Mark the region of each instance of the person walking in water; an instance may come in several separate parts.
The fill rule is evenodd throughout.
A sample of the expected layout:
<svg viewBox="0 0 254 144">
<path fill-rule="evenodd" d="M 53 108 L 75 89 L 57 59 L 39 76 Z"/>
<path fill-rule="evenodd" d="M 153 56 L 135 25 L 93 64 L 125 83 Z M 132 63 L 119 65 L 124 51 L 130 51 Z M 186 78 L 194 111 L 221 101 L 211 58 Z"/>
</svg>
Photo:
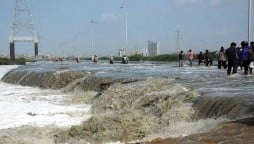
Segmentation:
<svg viewBox="0 0 254 144">
<path fill-rule="evenodd" d="M 129 60 L 127 56 L 124 55 L 122 58 L 122 64 L 128 64 Z"/>
<path fill-rule="evenodd" d="M 232 70 L 233 67 L 233 73 L 231 74 L 233 74 L 237 73 L 237 69 L 239 60 L 239 56 L 236 49 L 236 43 L 232 42 L 230 46 L 231 47 L 227 49 L 225 53 L 227 61 L 228 61 L 228 65 L 227 74 L 230 75 Z"/>
<path fill-rule="evenodd" d="M 238 65 L 240 68 L 240 70 L 243 70 L 242 59 L 242 51 L 244 46 L 244 42 L 241 42 L 241 47 L 237 47 L 236 50 L 237 48 L 238 57 L 239 55 Z"/>
<path fill-rule="evenodd" d="M 225 54 L 224 47 L 221 47 L 220 51 L 218 55 L 218 69 L 222 69 L 221 68 L 222 65 L 225 70 L 227 67 Z"/>
<path fill-rule="evenodd" d="M 213 64 L 212 60 L 212 56 L 207 49 L 205 55 L 205 60 L 206 66 L 211 66 Z"/>
<path fill-rule="evenodd" d="M 244 74 L 247 75 L 248 74 L 250 62 L 249 55 L 250 48 L 247 41 L 242 41 L 242 43 L 241 43 L 243 47 L 242 52 L 242 64 L 244 68 Z"/>
<path fill-rule="evenodd" d="M 250 44 L 249 57 L 250 64 L 249 69 L 251 75 L 252 73 L 252 72 L 254 64 L 254 42 L 251 42 Z"/>
<path fill-rule="evenodd" d="M 200 54 L 198 56 L 198 61 L 199 67 L 201 63 L 204 63 L 204 60 L 205 58 L 202 52 L 200 52 Z"/>
<path fill-rule="evenodd" d="M 183 63 L 184 55 L 183 51 L 181 51 L 178 56 L 179 60 L 179 67 L 183 67 Z"/>
<path fill-rule="evenodd" d="M 76 57 L 76 63 L 80 63 L 80 58 L 78 57 Z"/>
<path fill-rule="evenodd" d="M 94 64 L 98 63 L 98 58 L 96 54 L 95 56 L 94 54 L 93 59 Z"/>
<path fill-rule="evenodd" d="M 187 54 L 188 55 L 188 59 L 190 63 L 191 68 L 192 66 L 193 62 L 192 64 L 193 58 L 193 53 L 191 49 L 190 49 Z"/>
<path fill-rule="evenodd" d="M 110 64 L 114 64 L 114 59 L 112 55 L 110 58 Z"/>
</svg>

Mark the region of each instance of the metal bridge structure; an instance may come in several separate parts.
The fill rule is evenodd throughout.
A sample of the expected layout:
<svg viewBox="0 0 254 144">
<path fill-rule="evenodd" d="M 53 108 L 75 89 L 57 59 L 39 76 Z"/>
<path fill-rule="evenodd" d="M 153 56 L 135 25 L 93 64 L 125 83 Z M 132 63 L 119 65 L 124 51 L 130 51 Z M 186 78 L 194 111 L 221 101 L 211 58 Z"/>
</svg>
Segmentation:
<svg viewBox="0 0 254 144">
<path fill-rule="evenodd" d="M 11 31 L 9 38 L 10 50 L 10 59 L 11 61 L 15 61 L 15 43 L 18 42 L 29 42 L 34 43 L 34 49 L 35 53 L 34 54 L 36 58 L 38 55 L 38 45 L 39 41 L 38 36 L 35 30 L 31 9 L 31 5 L 30 0 L 16 0 L 15 3 L 15 7 L 13 16 L 13 20 L 12 24 Z"/>
</svg>

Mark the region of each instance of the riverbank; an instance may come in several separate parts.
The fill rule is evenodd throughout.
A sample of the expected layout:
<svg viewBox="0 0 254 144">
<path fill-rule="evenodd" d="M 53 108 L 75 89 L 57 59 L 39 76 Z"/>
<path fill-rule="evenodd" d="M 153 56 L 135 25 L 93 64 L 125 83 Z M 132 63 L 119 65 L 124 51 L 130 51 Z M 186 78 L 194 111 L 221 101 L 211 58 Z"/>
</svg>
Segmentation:
<svg viewBox="0 0 254 144">
<path fill-rule="evenodd" d="M 12 61 L 8 58 L 0 58 L 0 65 L 23 65 L 27 63 L 25 62 L 31 62 L 31 60 L 29 61 L 24 58 L 16 58 L 15 61 Z"/>
</svg>

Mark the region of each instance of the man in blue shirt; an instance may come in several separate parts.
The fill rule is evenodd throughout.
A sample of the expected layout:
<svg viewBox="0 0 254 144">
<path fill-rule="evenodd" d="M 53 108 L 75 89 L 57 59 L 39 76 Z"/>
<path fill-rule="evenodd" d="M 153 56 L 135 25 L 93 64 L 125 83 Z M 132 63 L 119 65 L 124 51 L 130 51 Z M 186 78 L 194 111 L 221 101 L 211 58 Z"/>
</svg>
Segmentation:
<svg viewBox="0 0 254 144">
<path fill-rule="evenodd" d="M 247 41 L 242 41 L 241 44 L 243 48 L 242 51 L 242 64 L 244 68 L 244 74 L 246 74 L 247 76 L 249 69 L 250 62 L 249 58 L 249 54 L 250 48 Z"/>
</svg>

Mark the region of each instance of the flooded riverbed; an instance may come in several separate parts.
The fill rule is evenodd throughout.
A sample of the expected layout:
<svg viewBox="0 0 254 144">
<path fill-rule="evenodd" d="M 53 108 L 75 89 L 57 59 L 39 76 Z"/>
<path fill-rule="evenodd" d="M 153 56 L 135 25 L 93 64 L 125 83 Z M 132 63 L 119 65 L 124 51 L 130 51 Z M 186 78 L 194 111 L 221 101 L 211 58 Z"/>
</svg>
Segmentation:
<svg viewBox="0 0 254 144">
<path fill-rule="evenodd" d="M 231 76 L 227 76 L 225 70 L 218 70 L 216 66 L 209 67 L 199 66 L 178 68 L 176 63 L 165 63 L 145 62 L 131 63 L 127 65 L 117 64 L 111 65 L 106 62 L 95 64 L 88 62 L 83 62 L 79 64 L 72 62 L 37 62 L 16 68 L 3 77 L 3 81 L 18 85 L 12 85 L 1 83 L 1 102 L 8 103 L 12 100 L 13 104 L 25 107 L 21 113 L 7 107 L 14 107 L 8 104 L 4 106 L 1 113 L 7 120 L 12 119 L 16 128 L 33 124 L 42 127 L 53 125 L 60 127 L 67 123 L 71 126 L 77 125 L 81 121 L 85 121 L 89 116 L 88 114 L 89 106 L 92 105 L 92 115 L 96 115 L 81 127 L 87 129 L 86 133 L 82 134 L 84 130 L 77 127 L 64 134 L 59 134 L 55 142 L 64 142 L 69 137 L 63 137 L 63 135 L 72 135 L 72 140 L 79 139 L 83 136 L 84 141 L 90 139 L 89 135 L 97 135 L 96 139 L 100 142 L 104 140 L 111 141 L 134 140 L 143 138 L 146 139 L 157 137 L 176 137 L 207 132 L 215 128 L 217 124 L 224 121 L 235 120 L 251 116 L 254 102 L 253 76 L 244 76 L 240 70 L 239 74 Z M 118 119 L 120 123 L 124 122 L 127 127 L 121 129 L 131 128 L 134 124 L 133 121 L 137 121 L 143 130 L 137 129 L 133 133 L 129 132 L 129 137 L 110 137 L 108 136 L 121 131 L 114 131 L 114 128 L 118 127 L 117 123 L 112 128 L 112 119 Z M 26 87 L 25 85 L 44 88 L 45 85 L 53 85 L 52 88 L 56 88 L 49 79 L 57 80 L 58 85 L 61 90 L 42 90 L 38 88 Z M 15 124 L 15 118 L 20 115 L 28 117 L 26 122 Z M 93 126 L 99 123 L 105 123 L 104 127 L 109 135 L 107 135 L 103 129 L 98 129 L 94 132 Z M 150 123 L 146 120 L 147 116 L 161 124 L 161 126 Z M 83 93 L 77 94 L 68 92 L 69 91 L 77 88 Z M 3 129 L 14 127 L 5 123 Z M 126 120 L 130 115 L 134 118 L 128 123 Z M 156 128 L 163 126 L 165 128 L 159 128 L 156 136 L 154 133 Z M 11 68 L 2 67 L 6 73 Z M 68 121 L 57 121 L 57 118 L 61 119 L 65 119 Z M 7 115 L 8 111 L 13 114 L 11 116 Z M 116 115 L 112 115 L 112 111 L 116 111 Z M 49 124 L 41 124 L 40 120 Z M 47 81 L 43 83 L 33 81 Z M 118 114 L 123 114 L 123 117 L 119 117 Z M 71 77 L 67 81 L 65 77 Z M 8 85 L 9 89 L 3 89 Z M 97 115 L 103 113 L 102 117 Z M 74 130 L 78 132 L 73 134 Z M 18 89 L 14 93 L 14 89 Z M 88 97 L 88 93 L 92 98 Z M 89 130 L 87 126 L 91 127 Z"/>
</svg>

